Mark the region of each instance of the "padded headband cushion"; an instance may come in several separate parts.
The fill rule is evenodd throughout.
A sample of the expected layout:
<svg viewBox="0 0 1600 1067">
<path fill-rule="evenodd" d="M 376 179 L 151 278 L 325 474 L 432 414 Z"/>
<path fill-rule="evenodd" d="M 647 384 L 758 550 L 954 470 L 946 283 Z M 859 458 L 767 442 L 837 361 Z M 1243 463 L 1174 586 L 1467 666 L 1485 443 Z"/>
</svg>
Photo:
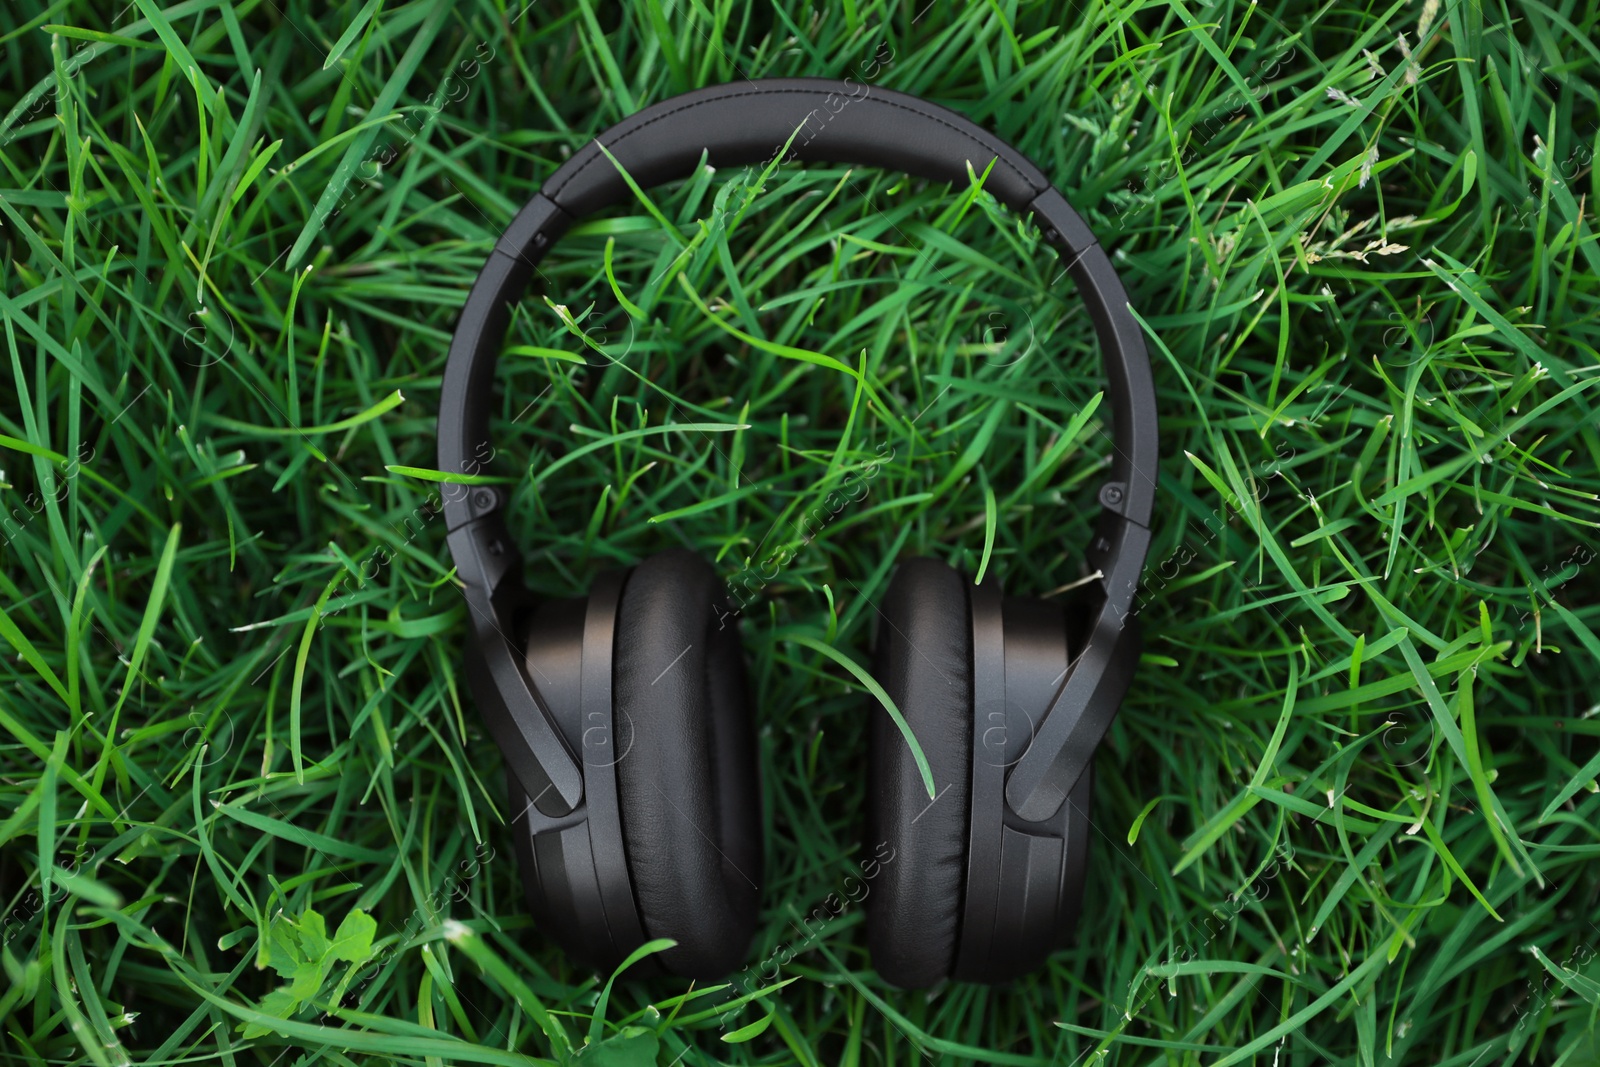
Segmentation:
<svg viewBox="0 0 1600 1067">
<path fill-rule="evenodd" d="M 736 970 L 754 933 L 762 873 L 757 758 L 752 727 L 745 706 L 745 676 L 736 625 L 730 617 L 718 628 L 727 593 L 711 567 L 691 551 L 676 549 L 656 555 L 634 568 L 626 580 L 618 610 L 613 675 L 613 700 L 621 737 L 631 728 L 631 744 L 617 766 L 623 840 L 637 904 L 647 939 L 671 937 L 679 944 L 658 957 L 675 974 L 708 980 Z"/>
<path fill-rule="evenodd" d="M 783 78 L 713 86 L 676 96 L 626 118 L 597 137 L 616 160 L 614 165 L 592 141 L 571 157 L 543 186 L 542 193 L 575 219 L 633 196 L 619 166 L 642 188 L 688 176 L 698 166 L 703 148 L 714 168 L 758 164 L 781 155 L 786 143 L 792 156 L 802 161 L 863 164 L 966 187 L 968 165 L 979 176 L 994 162 L 984 187 L 1012 208 L 1021 210 L 1050 185 L 1044 174 L 1018 151 L 958 113 L 907 94 L 879 87 L 819 78 Z"/>
<path fill-rule="evenodd" d="M 950 975 L 956 955 L 965 881 L 973 719 L 971 610 L 964 577 L 939 561 L 919 557 L 901 563 L 881 604 L 873 673 L 904 716 L 930 765 L 938 798 L 931 801 L 907 741 L 887 713 L 874 700 L 869 738 L 868 856 L 886 842 L 889 849 L 868 899 L 867 937 L 877 971 L 888 981 L 904 988 L 924 987 Z"/>
</svg>

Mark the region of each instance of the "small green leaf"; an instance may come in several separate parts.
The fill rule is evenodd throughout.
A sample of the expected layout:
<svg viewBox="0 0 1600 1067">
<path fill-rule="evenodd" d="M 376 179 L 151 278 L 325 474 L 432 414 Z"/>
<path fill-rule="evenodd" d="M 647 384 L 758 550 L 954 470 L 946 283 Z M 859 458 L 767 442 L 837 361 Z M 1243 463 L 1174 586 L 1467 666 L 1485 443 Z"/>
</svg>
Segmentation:
<svg viewBox="0 0 1600 1067">
<path fill-rule="evenodd" d="M 316 996 L 321 989 L 327 970 L 323 960 L 304 960 L 295 967 L 289 987 L 275 992 L 284 992 L 298 1004 L 310 1000 Z"/>
<path fill-rule="evenodd" d="M 307 909 L 298 923 L 300 947 L 303 959 L 315 962 L 320 960 L 329 952 L 329 942 L 324 918 L 315 909 Z"/>
<path fill-rule="evenodd" d="M 299 945 L 298 931 L 290 920 L 280 915 L 274 919 L 269 929 L 267 944 L 261 960 L 262 964 L 270 967 L 282 977 L 287 978 L 292 977 L 298 964 L 305 959 Z"/>
<path fill-rule="evenodd" d="M 272 991 L 262 998 L 256 1009 L 264 1014 L 284 1019 L 290 1018 L 299 1007 L 299 1002 L 283 988 Z M 273 1032 L 260 1024 L 240 1022 L 235 1029 L 241 1030 L 246 1041 L 261 1037 Z"/>
<path fill-rule="evenodd" d="M 659 1046 L 658 1038 L 652 1030 L 636 1026 L 627 1026 L 615 1035 L 598 1042 L 587 1043 L 573 1052 L 567 1060 L 568 1064 L 581 1064 L 585 1067 L 655 1067 Z"/>
<path fill-rule="evenodd" d="M 349 912 L 341 923 L 328 949 L 332 957 L 352 963 L 362 962 L 370 957 L 373 940 L 376 930 L 376 921 L 358 907 Z"/>
</svg>

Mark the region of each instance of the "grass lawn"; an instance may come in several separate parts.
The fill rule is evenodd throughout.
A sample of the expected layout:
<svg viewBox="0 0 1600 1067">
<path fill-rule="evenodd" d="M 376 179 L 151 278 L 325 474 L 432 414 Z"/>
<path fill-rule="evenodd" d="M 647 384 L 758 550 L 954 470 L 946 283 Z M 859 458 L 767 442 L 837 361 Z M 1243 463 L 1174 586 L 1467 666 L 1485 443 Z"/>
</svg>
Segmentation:
<svg viewBox="0 0 1600 1067">
<path fill-rule="evenodd" d="M 1593 1064 L 1600 1061 L 1600 705 L 1600 478 L 1599 6 L 1592 0 L 1337 3 L 691 0 L 12 1 L 0 8 L 0 1058 L 16 1064 L 747 1063 Z M 1149 337 L 1164 425 L 1157 525 L 1140 604 L 1147 645 L 1138 679 L 1098 758 L 1091 876 L 1078 941 L 1014 986 L 897 991 L 872 971 L 858 902 L 835 907 L 859 861 L 868 716 L 885 714 L 841 661 L 868 662 L 874 609 L 897 559 L 925 553 L 1035 595 L 1076 583 L 1110 446 L 1093 333 L 1044 242 L 990 195 L 844 166 L 701 173 L 579 226 L 542 265 L 543 289 L 520 304 L 501 366 L 496 432 L 531 588 L 552 598 L 582 595 L 593 573 L 685 545 L 732 581 L 780 551 L 788 560 L 743 613 L 767 839 L 761 930 L 731 985 L 591 974 L 570 965 L 527 917 L 508 828 L 503 765 L 466 692 L 459 645 L 467 628 L 429 482 L 440 380 L 457 311 L 496 236 L 542 180 L 596 132 L 653 101 L 706 83 L 819 74 L 915 93 L 958 110 L 1015 144 L 1050 174 L 1112 252 Z"/>
</svg>

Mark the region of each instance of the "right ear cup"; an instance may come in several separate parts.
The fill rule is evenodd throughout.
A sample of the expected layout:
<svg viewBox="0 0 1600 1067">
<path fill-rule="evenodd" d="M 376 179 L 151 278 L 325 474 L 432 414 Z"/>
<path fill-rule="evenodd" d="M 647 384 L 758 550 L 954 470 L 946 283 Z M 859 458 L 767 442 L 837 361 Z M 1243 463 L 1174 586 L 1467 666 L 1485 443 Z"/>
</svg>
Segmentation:
<svg viewBox="0 0 1600 1067">
<path fill-rule="evenodd" d="M 684 976 L 711 980 L 736 970 L 752 940 L 757 916 L 762 863 L 757 753 L 745 697 L 745 674 L 736 623 L 728 618 L 726 591 L 711 567 L 696 554 L 680 549 L 658 554 L 635 567 L 626 580 L 616 615 L 612 694 L 617 733 L 629 746 L 616 765 L 620 813 L 627 864 L 646 939 L 673 937 L 679 944 L 656 957 L 672 972 Z"/>
<path fill-rule="evenodd" d="M 964 896 L 973 729 L 972 640 L 968 581 L 936 559 L 918 558 L 901 562 L 882 601 L 877 626 L 873 673 L 905 718 L 929 763 L 937 796 L 931 801 L 908 743 L 888 714 L 874 700 L 869 734 L 868 851 L 882 864 L 867 899 L 867 936 L 875 968 L 889 983 L 906 988 L 926 987 L 948 976 L 955 965 Z"/>
</svg>

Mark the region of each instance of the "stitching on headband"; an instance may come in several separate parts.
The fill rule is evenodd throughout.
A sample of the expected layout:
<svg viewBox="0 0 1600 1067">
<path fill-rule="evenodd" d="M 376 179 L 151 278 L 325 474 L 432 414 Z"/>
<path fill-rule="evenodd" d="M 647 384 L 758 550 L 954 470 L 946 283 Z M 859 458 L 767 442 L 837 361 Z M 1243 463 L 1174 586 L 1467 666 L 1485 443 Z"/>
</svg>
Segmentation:
<svg viewBox="0 0 1600 1067">
<path fill-rule="evenodd" d="M 771 88 L 746 91 L 683 104 L 649 120 L 627 131 L 605 147 L 613 150 L 629 137 L 653 124 L 683 111 L 708 104 L 747 96 L 788 94 L 809 95 L 833 95 L 831 91 L 823 94 L 821 89 Z M 974 134 L 939 116 L 893 100 L 872 97 L 870 93 L 861 99 L 899 108 L 943 125 L 986 150 L 994 151 Z M 554 201 L 568 185 L 594 163 L 605 158 L 603 154 L 597 152 L 582 164 L 557 187 L 546 195 Z M 993 158 L 1017 175 L 1024 184 L 1039 191 L 1024 172 L 1006 159 L 998 152 L 994 152 Z"/>
</svg>

